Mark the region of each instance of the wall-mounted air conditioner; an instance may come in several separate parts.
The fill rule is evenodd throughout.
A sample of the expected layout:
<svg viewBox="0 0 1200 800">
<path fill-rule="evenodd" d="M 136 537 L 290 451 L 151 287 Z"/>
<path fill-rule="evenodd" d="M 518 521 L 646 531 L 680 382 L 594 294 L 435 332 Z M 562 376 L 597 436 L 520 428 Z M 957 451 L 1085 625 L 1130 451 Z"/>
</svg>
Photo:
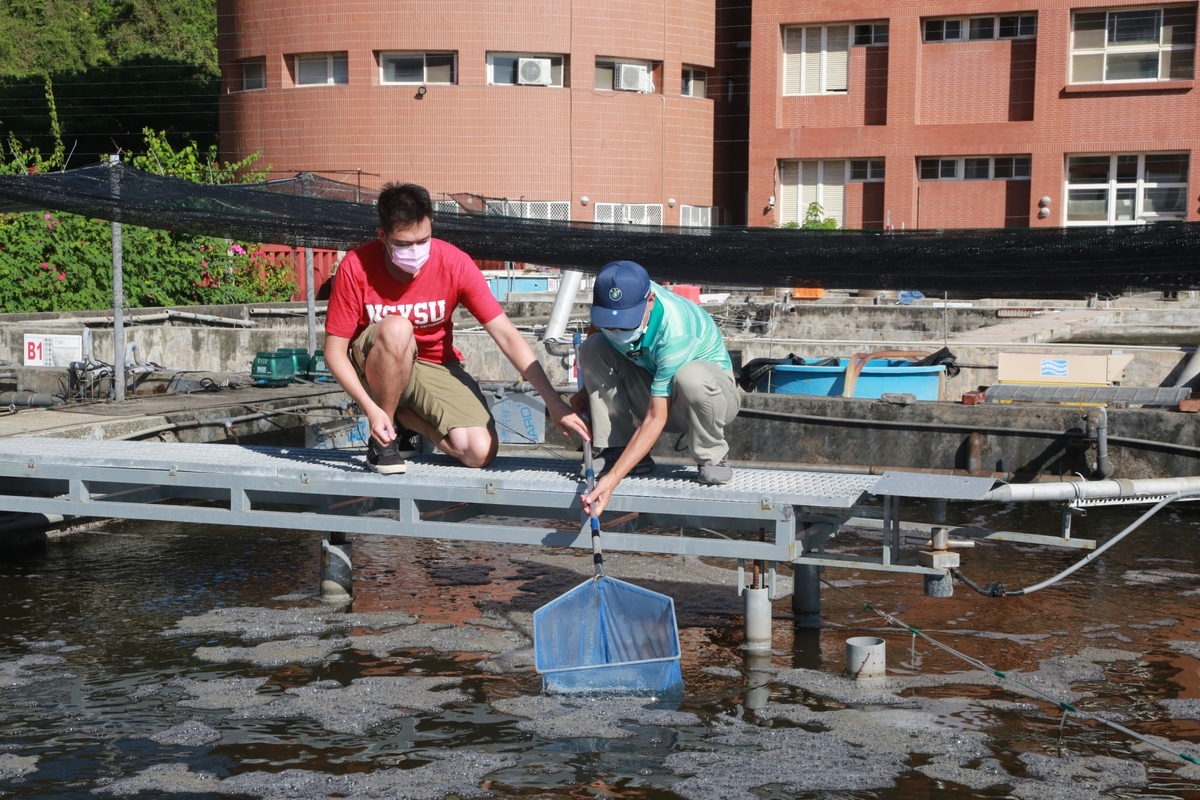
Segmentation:
<svg viewBox="0 0 1200 800">
<path fill-rule="evenodd" d="M 547 58 L 520 58 L 518 64 L 518 83 L 524 85 L 552 85 L 552 69 L 551 60 Z"/>
<path fill-rule="evenodd" d="M 625 91 L 652 92 L 653 88 L 649 69 L 646 65 L 617 63 L 614 70 L 614 89 Z"/>
</svg>

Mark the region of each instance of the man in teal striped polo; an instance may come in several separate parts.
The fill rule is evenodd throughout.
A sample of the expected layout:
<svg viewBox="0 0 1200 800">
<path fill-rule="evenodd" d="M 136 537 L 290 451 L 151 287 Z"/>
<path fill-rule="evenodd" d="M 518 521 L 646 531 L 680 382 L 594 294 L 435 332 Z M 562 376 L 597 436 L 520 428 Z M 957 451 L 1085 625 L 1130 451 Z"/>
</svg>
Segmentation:
<svg viewBox="0 0 1200 800">
<path fill-rule="evenodd" d="M 593 491 L 583 498 L 585 511 L 602 513 L 615 487 L 627 474 L 646 474 L 655 468 L 649 453 L 663 432 L 679 434 L 676 449 L 687 451 L 698 463 L 697 481 L 708 486 L 728 483 L 732 478 L 724 429 L 738 413 L 739 399 L 728 351 L 713 319 L 701 307 L 651 281 L 644 267 L 631 261 L 617 261 L 607 264 L 595 278 L 590 320 L 601 335 L 591 335 L 581 347 L 580 358 L 584 387 L 571 401 L 576 410 L 589 410 L 593 444 L 601 449 L 593 463 L 598 480 Z"/>
</svg>

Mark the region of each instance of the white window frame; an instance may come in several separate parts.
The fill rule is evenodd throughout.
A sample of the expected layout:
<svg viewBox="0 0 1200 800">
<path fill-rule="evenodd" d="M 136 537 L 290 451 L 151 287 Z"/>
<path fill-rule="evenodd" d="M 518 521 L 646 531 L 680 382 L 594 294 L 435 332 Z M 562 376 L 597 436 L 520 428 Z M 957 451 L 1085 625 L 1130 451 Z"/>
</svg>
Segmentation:
<svg viewBox="0 0 1200 800">
<path fill-rule="evenodd" d="M 853 23 L 832 25 L 792 25 L 783 27 L 784 74 L 783 91 L 784 96 L 813 95 L 844 95 L 848 93 L 849 81 L 849 52 Z M 839 39 L 844 40 L 844 49 L 837 49 Z M 817 69 L 817 76 L 812 78 L 812 69 Z M 819 35 L 820 42 L 809 41 Z M 837 67 L 841 68 L 840 81 L 837 73 Z"/>
<path fill-rule="evenodd" d="M 557 67 L 558 77 L 557 81 L 536 88 L 563 88 L 566 80 L 567 68 L 566 57 L 562 54 L 503 52 L 488 52 L 487 57 L 487 79 L 488 85 L 525 87 L 530 85 L 522 84 L 517 80 L 499 82 L 495 81 L 495 59 L 500 58 L 508 59 L 535 58 L 549 59 L 552 64 L 552 71 Z"/>
<path fill-rule="evenodd" d="M 610 203 L 596 202 L 594 206 L 594 221 L 598 223 L 652 226 L 662 227 L 663 223 L 663 204 L 640 204 Z"/>
<path fill-rule="evenodd" d="M 804 160 L 783 160 L 779 161 L 780 193 L 779 224 L 784 225 L 794 222 L 802 226 L 809 206 L 812 202 L 820 203 L 825 218 L 835 218 L 839 227 L 845 227 L 845 185 L 849 182 L 850 164 L 849 159 Z M 816 181 L 810 184 L 804 182 L 806 173 Z"/>
<path fill-rule="evenodd" d="M 458 83 L 458 74 L 457 53 L 450 51 L 430 51 L 426 52 L 396 51 L 379 51 L 378 56 L 380 85 L 453 85 Z M 393 58 L 418 58 L 422 58 L 422 76 L 420 80 L 387 80 L 386 60 Z M 451 76 L 449 81 L 431 80 L 428 69 L 428 60 L 430 56 L 449 56 L 451 60 Z"/>
<path fill-rule="evenodd" d="M 1076 9 L 1071 16 L 1070 82 L 1074 84 L 1113 83 L 1151 83 L 1174 80 L 1193 80 L 1195 73 L 1195 37 L 1194 33 L 1196 4 L 1091 9 Z M 1113 33 L 1114 15 L 1131 12 L 1143 13 L 1158 12 L 1158 29 L 1155 43 L 1138 43 L 1123 45 L 1109 41 Z M 1151 53 L 1156 54 L 1158 65 L 1155 78 L 1119 78 L 1109 79 L 1109 57 L 1146 55 Z M 1163 43 L 1163 36 L 1165 12 L 1191 9 L 1193 16 L 1193 34 L 1190 39 L 1181 43 Z M 1076 47 L 1077 26 L 1080 15 L 1096 15 L 1103 14 L 1105 18 L 1105 39 L 1103 47 Z M 1171 53 L 1192 53 L 1192 71 L 1187 77 L 1171 77 L 1169 70 L 1171 59 L 1162 57 Z M 1097 57 L 1101 59 L 1101 81 L 1076 79 L 1077 60 Z"/>
<path fill-rule="evenodd" d="M 853 23 L 849 42 L 851 46 L 886 46 L 889 42 L 889 23 L 885 21 L 876 21 L 878 22 Z M 868 41 L 859 41 L 863 37 Z"/>
<path fill-rule="evenodd" d="M 1189 190 L 1187 181 L 1147 181 L 1145 164 L 1147 156 L 1183 156 L 1187 158 L 1190 166 L 1190 152 L 1163 152 L 1159 153 L 1128 153 L 1098 154 L 1092 153 L 1068 154 L 1065 158 L 1064 181 L 1064 226 L 1107 226 L 1134 225 L 1157 221 L 1186 219 L 1189 200 Z M 1097 191 L 1104 190 L 1106 215 L 1105 220 L 1070 220 L 1072 191 Z M 1109 157 L 1108 180 L 1091 182 L 1071 182 L 1070 177 L 1071 158 L 1104 156 Z M 1177 213 L 1162 214 L 1144 211 L 1146 191 L 1155 189 L 1180 189 L 1184 196 L 1184 207 Z M 1127 194 L 1133 189 L 1133 212 L 1129 219 L 1118 219 L 1118 198 L 1121 193 Z M 1137 157 L 1136 179 L 1119 178 L 1118 159 Z"/>
<path fill-rule="evenodd" d="M 266 89 L 266 64 L 265 57 L 255 58 L 245 59 L 239 62 L 241 73 L 241 86 L 240 91 L 252 91 Z M 252 66 L 257 68 L 256 72 L 259 80 L 252 82 L 249 79 L 249 73 L 247 68 Z"/>
<path fill-rule="evenodd" d="M 294 82 L 296 87 L 305 87 L 339 85 L 348 85 L 348 54 L 344 51 L 337 52 L 297 54 L 293 56 Z M 301 62 L 314 63 L 322 59 L 325 63 L 325 80 L 321 82 L 301 82 Z M 337 68 L 339 62 L 345 66 L 345 72 L 340 74 Z"/>
<path fill-rule="evenodd" d="M 885 178 L 885 170 L 886 166 L 885 159 L 850 159 L 846 182 L 864 183 L 869 182 L 883 182 Z M 854 177 L 856 165 L 861 165 L 866 172 L 866 177 Z"/>
<path fill-rule="evenodd" d="M 681 95 L 685 97 L 704 98 L 707 96 L 707 86 L 708 82 L 707 71 L 703 69 L 685 66 L 682 70 L 682 76 Z M 695 90 L 696 84 L 696 76 L 700 77 L 699 83 L 706 88 L 698 94 Z"/>
<path fill-rule="evenodd" d="M 966 17 L 930 18 L 921 20 L 922 40 L 925 43 L 952 43 L 957 42 L 1035 39 L 1037 34 L 1037 14 L 1016 14 L 979 15 Z M 971 37 L 973 23 L 990 20 L 992 35 L 985 37 Z M 1017 34 L 1003 35 L 1001 31 L 1001 21 L 1010 19 L 1016 19 Z M 945 35 L 946 22 L 957 28 L 957 33 L 950 38 Z M 942 31 L 935 38 L 930 38 L 931 26 L 942 25 Z"/>
<path fill-rule="evenodd" d="M 930 182 L 939 181 L 1023 180 L 1031 180 L 1031 155 L 1006 155 L 1005 156 L 917 157 L 917 180 Z M 966 173 L 967 161 L 978 161 L 987 160 L 987 177 L 967 177 Z M 938 162 L 938 177 L 923 177 L 923 169 L 927 162 Z M 1007 166 L 1012 175 L 997 176 L 997 164 L 999 160 L 1011 161 Z M 953 167 L 953 174 L 946 174 Z"/>
</svg>

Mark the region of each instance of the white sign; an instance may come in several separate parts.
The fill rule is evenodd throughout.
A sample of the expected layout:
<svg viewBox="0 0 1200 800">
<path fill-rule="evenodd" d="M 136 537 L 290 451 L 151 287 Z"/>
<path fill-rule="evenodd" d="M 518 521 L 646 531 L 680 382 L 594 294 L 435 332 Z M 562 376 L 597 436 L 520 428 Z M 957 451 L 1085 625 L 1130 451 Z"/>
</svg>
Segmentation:
<svg viewBox="0 0 1200 800">
<path fill-rule="evenodd" d="M 23 366 L 68 367 L 72 361 L 82 361 L 82 335 L 60 335 L 24 334 Z"/>
</svg>

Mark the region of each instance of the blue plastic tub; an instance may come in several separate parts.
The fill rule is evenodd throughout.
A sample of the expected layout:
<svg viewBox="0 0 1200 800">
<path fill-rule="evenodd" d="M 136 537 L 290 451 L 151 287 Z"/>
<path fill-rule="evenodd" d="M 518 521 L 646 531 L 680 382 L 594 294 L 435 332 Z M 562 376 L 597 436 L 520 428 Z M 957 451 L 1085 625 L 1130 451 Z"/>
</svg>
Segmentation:
<svg viewBox="0 0 1200 800">
<path fill-rule="evenodd" d="M 536 670 L 543 676 L 545 691 L 571 694 L 614 693 L 663 696 L 680 694 L 683 686 L 680 664 L 680 647 L 672 598 L 613 578 L 599 577 L 587 581 L 535 611 L 533 623 Z"/>
<path fill-rule="evenodd" d="M 945 369 L 945 364 L 929 366 L 913 366 L 911 361 L 879 359 L 867 362 L 857 379 L 852 396 L 856 398 L 879 399 L 883 393 L 910 393 L 918 400 L 940 400 L 940 378 Z M 838 366 L 779 365 L 760 379 L 756 387 L 758 392 L 769 393 L 826 396 L 843 396 L 849 359 L 841 359 Z"/>
</svg>

